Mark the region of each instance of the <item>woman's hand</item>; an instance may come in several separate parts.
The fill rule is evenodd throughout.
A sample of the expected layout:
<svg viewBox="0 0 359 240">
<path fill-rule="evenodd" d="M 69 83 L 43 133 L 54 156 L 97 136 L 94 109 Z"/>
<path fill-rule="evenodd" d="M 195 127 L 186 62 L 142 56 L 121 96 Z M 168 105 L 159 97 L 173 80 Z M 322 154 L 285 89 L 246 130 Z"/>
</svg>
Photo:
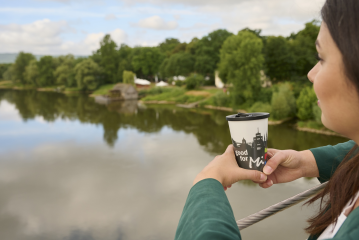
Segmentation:
<svg viewBox="0 0 359 240">
<path fill-rule="evenodd" d="M 268 177 L 267 181 L 264 183 L 257 182 L 261 187 L 266 188 L 270 187 L 274 184 L 280 183 L 284 183 L 292 181 L 302 177 L 318 177 L 319 173 L 317 165 L 314 157 L 311 151 L 307 150 L 298 152 L 294 150 L 286 150 L 268 149 L 267 153 L 269 158 L 263 170 L 263 171 Z"/>
<path fill-rule="evenodd" d="M 213 161 L 212 161 L 198 174 L 193 183 L 193 185 L 200 181 L 204 179 L 211 178 L 218 180 L 223 186 L 225 190 L 229 187 L 234 183 L 240 180 L 251 180 L 259 183 L 263 183 L 267 180 L 267 176 L 260 171 L 252 170 L 247 170 L 239 167 L 236 161 L 232 144 L 227 147 L 225 152 L 221 155 L 215 157 Z"/>
</svg>

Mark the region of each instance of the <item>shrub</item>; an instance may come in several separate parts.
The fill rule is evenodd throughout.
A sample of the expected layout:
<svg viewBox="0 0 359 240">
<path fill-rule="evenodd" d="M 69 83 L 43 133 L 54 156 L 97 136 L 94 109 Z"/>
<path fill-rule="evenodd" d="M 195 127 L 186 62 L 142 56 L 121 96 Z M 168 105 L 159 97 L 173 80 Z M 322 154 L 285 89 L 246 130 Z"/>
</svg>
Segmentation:
<svg viewBox="0 0 359 240">
<path fill-rule="evenodd" d="M 130 84 L 134 85 L 134 81 L 135 75 L 133 72 L 124 70 L 123 73 L 123 83 Z"/>
<path fill-rule="evenodd" d="M 273 88 L 269 87 L 269 88 L 267 87 L 265 88 L 261 88 L 257 97 L 257 100 L 258 102 L 269 103 L 270 105 L 272 97 L 273 93 Z"/>
<path fill-rule="evenodd" d="M 185 81 L 186 85 L 186 89 L 189 90 L 195 89 L 198 88 L 203 85 L 204 81 L 205 81 L 203 76 L 198 74 L 192 74 L 192 75 L 188 77 Z"/>
<path fill-rule="evenodd" d="M 178 80 L 176 81 L 175 82 L 175 86 L 176 86 L 180 87 L 184 85 L 184 81 Z"/>
<path fill-rule="evenodd" d="M 300 93 L 299 97 L 296 102 L 298 111 L 297 114 L 297 115 L 300 120 L 309 120 L 314 119 L 313 110 L 313 102 L 314 104 L 317 100 L 316 94 L 315 93 L 312 87 L 305 87 Z"/>
<path fill-rule="evenodd" d="M 295 115 L 296 105 L 295 99 L 292 91 L 291 88 L 290 84 L 286 83 L 278 85 L 278 92 L 274 92 L 272 98 L 271 104 L 272 110 L 272 117 L 275 119 L 279 120 L 294 116 Z"/>
<path fill-rule="evenodd" d="M 249 109 L 249 112 L 268 112 L 268 113 L 272 112 L 272 108 L 270 104 L 267 103 L 257 102 Z"/>
<path fill-rule="evenodd" d="M 320 107 L 316 104 L 318 103 L 313 103 L 312 106 L 312 110 L 314 118 L 315 121 L 319 123 L 321 123 L 321 112 L 322 114 Z"/>
</svg>

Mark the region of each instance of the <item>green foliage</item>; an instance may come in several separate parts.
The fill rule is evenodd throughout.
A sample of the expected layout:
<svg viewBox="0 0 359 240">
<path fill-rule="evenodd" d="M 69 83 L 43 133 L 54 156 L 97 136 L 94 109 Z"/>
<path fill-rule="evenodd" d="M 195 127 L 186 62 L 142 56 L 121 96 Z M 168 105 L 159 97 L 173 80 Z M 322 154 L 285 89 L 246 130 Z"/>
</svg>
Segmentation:
<svg viewBox="0 0 359 240">
<path fill-rule="evenodd" d="M 313 103 L 312 106 L 312 108 L 314 119 L 316 122 L 321 123 L 321 118 L 322 112 L 320 108 L 317 103 Z"/>
<path fill-rule="evenodd" d="M 273 93 L 273 88 L 271 87 L 264 87 L 266 88 L 261 88 L 256 97 L 256 100 L 259 102 L 267 103 L 270 104 L 271 102 L 272 97 Z"/>
<path fill-rule="evenodd" d="M 210 76 L 213 80 L 214 76 L 214 72 L 220 60 L 220 50 L 223 44 L 227 38 L 233 35 L 233 34 L 224 29 L 220 29 L 210 33 L 206 36 L 205 36 L 197 42 L 195 44 L 195 54 L 196 60 L 194 68 L 195 68 L 195 71 L 205 76 Z"/>
<path fill-rule="evenodd" d="M 298 127 L 304 128 L 308 128 L 320 130 L 325 130 L 330 131 L 329 129 L 325 128 L 325 126 L 320 122 L 315 121 L 311 120 L 307 121 L 298 121 L 297 123 Z"/>
<path fill-rule="evenodd" d="M 195 60 L 194 56 L 189 53 L 185 52 L 181 52 L 172 55 L 168 58 L 165 59 L 162 63 L 160 67 L 160 72 L 162 77 L 169 77 L 176 76 L 180 75 L 187 76 L 194 70 L 194 66 Z"/>
<path fill-rule="evenodd" d="M 252 112 L 266 112 L 270 113 L 272 112 L 272 108 L 270 104 L 269 103 L 257 102 L 247 111 Z"/>
<path fill-rule="evenodd" d="M 185 90 L 182 88 L 172 87 L 166 88 L 160 87 L 156 87 L 147 91 L 146 97 L 142 98 L 143 101 L 176 101 L 177 99 L 181 97 L 185 94 Z M 139 94 L 141 95 L 144 93 L 143 92 Z"/>
<path fill-rule="evenodd" d="M 92 93 L 92 95 L 108 95 L 110 90 L 114 89 L 112 88 L 117 84 L 107 84 L 100 86 L 97 90 Z"/>
<path fill-rule="evenodd" d="M 30 63 L 30 61 L 35 59 L 35 57 L 30 53 L 28 53 L 20 52 L 16 59 L 14 64 L 13 71 L 12 79 L 10 80 L 16 81 L 14 82 L 18 81 L 22 84 L 26 83 L 25 82 L 25 76 L 24 74 L 26 66 Z"/>
<path fill-rule="evenodd" d="M 177 45 L 181 44 L 179 40 L 174 38 L 166 38 L 164 42 L 160 43 L 158 47 L 161 52 L 162 53 L 166 56 L 169 57 L 174 49 L 178 46 Z"/>
<path fill-rule="evenodd" d="M 40 86 L 51 86 L 55 85 L 56 80 L 54 74 L 56 67 L 54 59 L 52 56 L 42 56 L 37 64 L 38 66 L 38 76 L 37 85 Z"/>
<path fill-rule="evenodd" d="M 209 98 L 201 104 L 202 106 L 209 105 L 223 107 L 231 107 L 231 99 L 229 95 L 221 91 L 216 93 L 211 97 Z"/>
<path fill-rule="evenodd" d="M 100 47 L 94 54 L 93 58 L 98 64 L 101 68 L 105 77 L 105 82 L 110 83 L 115 83 L 120 81 L 120 78 L 117 69 L 119 65 L 119 53 L 117 50 L 117 44 L 112 40 L 110 35 L 108 34 L 103 37 L 100 43 Z"/>
<path fill-rule="evenodd" d="M 256 95 L 261 89 L 260 80 L 260 73 L 264 60 L 262 52 L 263 45 L 262 40 L 253 33 L 246 31 L 241 31 L 236 35 L 229 37 L 224 43 L 220 52 L 221 53 L 219 67 L 220 78 L 226 83 L 234 84 L 230 91 L 231 93 L 233 106 L 242 104 L 246 102 L 252 103 L 255 101 Z"/>
<path fill-rule="evenodd" d="M 15 77 L 15 68 L 14 64 L 13 64 L 9 66 L 5 72 L 4 72 L 2 76 L 4 80 L 10 80 L 14 81 Z"/>
<path fill-rule="evenodd" d="M 157 47 L 142 47 L 140 48 L 136 48 L 134 54 L 135 54 L 132 60 L 132 64 L 137 76 L 144 76 L 148 77 L 153 78 L 154 75 L 158 73 L 159 67 L 161 64 L 163 60 L 163 56 Z"/>
<path fill-rule="evenodd" d="M 125 70 L 129 71 L 133 71 L 132 62 L 133 53 L 132 48 L 124 44 L 122 44 L 118 51 L 119 56 L 118 75 L 120 79 L 120 81 L 123 81 L 123 71 Z"/>
<path fill-rule="evenodd" d="M 123 83 L 130 84 L 134 85 L 134 81 L 135 75 L 133 72 L 129 71 L 125 71 L 127 70 L 123 71 Z"/>
<path fill-rule="evenodd" d="M 39 73 L 38 64 L 36 59 L 32 59 L 34 60 L 31 60 L 27 67 L 26 67 L 24 75 L 25 75 L 25 82 L 30 85 L 37 86 L 38 84 Z"/>
<path fill-rule="evenodd" d="M 3 78 L 3 75 L 8 69 L 12 64 L 0 64 L 0 80 L 2 79 L 6 80 Z"/>
<path fill-rule="evenodd" d="M 199 74 L 193 74 L 186 78 L 185 82 L 186 86 L 186 89 L 190 90 L 192 89 L 196 89 L 203 85 L 204 81 L 205 81 L 203 76 Z"/>
<path fill-rule="evenodd" d="M 176 81 L 175 82 L 175 86 L 180 87 L 184 85 L 186 83 L 184 81 L 178 80 Z"/>
<path fill-rule="evenodd" d="M 315 42 L 319 32 L 320 28 L 317 21 L 314 20 L 305 24 L 305 28 L 296 34 L 292 34 L 289 40 L 290 48 L 293 55 L 294 61 L 294 70 L 297 76 L 306 76 L 311 69 L 317 62 L 315 57 L 316 51 Z"/>
<path fill-rule="evenodd" d="M 280 84 L 278 87 L 278 91 L 273 93 L 271 105 L 272 109 L 272 115 L 273 119 L 279 120 L 294 116 L 295 114 L 296 108 L 296 104 L 294 96 L 289 83 L 283 83 L 285 84 Z"/>
<path fill-rule="evenodd" d="M 298 110 L 297 115 L 300 120 L 309 120 L 314 119 L 313 110 L 313 103 L 315 103 L 317 102 L 317 98 L 315 93 L 313 87 L 305 87 L 301 92 L 298 99 L 297 100 L 297 108 Z"/>
<path fill-rule="evenodd" d="M 75 75 L 74 68 L 75 64 L 75 60 L 73 55 L 70 54 L 65 56 L 60 56 L 58 59 L 58 65 L 54 73 L 54 75 L 57 84 L 66 86 L 67 87 L 72 87 L 76 86 Z"/>
<path fill-rule="evenodd" d="M 293 58 L 289 45 L 288 40 L 281 36 L 276 37 L 272 36 L 268 36 L 266 40 L 264 51 L 265 55 L 265 63 L 266 75 L 270 77 L 270 78 L 273 83 L 282 81 L 289 80 L 292 74 Z"/>
<path fill-rule="evenodd" d="M 99 76 L 100 72 L 100 68 L 97 63 L 96 63 L 91 59 L 89 58 L 77 64 L 74 69 L 75 73 L 75 78 L 77 83 L 77 87 L 82 90 L 94 90 L 100 85 L 101 81 L 101 77 Z"/>
</svg>

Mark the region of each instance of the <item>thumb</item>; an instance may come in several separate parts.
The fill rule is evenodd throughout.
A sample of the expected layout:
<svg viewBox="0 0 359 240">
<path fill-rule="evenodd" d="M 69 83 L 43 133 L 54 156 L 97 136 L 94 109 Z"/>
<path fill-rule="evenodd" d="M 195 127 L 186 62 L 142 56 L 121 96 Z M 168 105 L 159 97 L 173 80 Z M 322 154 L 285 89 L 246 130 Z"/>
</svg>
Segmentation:
<svg viewBox="0 0 359 240">
<path fill-rule="evenodd" d="M 266 181 L 267 179 L 267 175 L 259 171 L 255 170 L 249 170 L 241 168 L 238 168 L 238 172 L 237 176 L 239 176 L 238 182 L 240 180 L 251 180 L 255 182 L 259 182 L 262 183 Z"/>
<path fill-rule="evenodd" d="M 274 149 L 270 149 L 268 152 L 270 151 L 271 154 L 273 154 L 269 159 L 263 169 L 263 172 L 268 175 L 269 175 L 275 170 L 276 170 L 279 165 L 287 160 L 289 157 L 286 151 L 281 151 Z"/>
<path fill-rule="evenodd" d="M 227 149 L 225 150 L 224 154 L 228 153 L 233 154 L 234 148 L 233 149 L 233 144 L 229 144 L 231 145 L 228 145 Z"/>
</svg>

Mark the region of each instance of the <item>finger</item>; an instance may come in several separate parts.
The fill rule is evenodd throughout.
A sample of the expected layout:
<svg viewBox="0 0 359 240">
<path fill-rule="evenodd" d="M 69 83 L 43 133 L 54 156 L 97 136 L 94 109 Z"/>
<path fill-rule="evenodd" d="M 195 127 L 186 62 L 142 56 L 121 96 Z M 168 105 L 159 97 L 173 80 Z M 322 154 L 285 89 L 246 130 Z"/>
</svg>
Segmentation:
<svg viewBox="0 0 359 240">
<path fill-rule="evenodd" d="M 263 183 L 259 183 L 259 186 L 263 188 L 268 188 L 272 186 L 273 185 L 273 181 L 269 179 L 267 181 Z"/>
<path fill-rule="evenodd" d="M 224 153 L 224 154 L 229 153 L 233 154 L 234 149 L 233 151 L 233 146 L 231 143 L 230 146 L 229 144 L 227 148 Z"/>
<path fill-rule="evenodd" d="M 250 180 L 263 183 L 264 182 L 267 180 L 267 176 L 263 173 L 259 171 L 255 170 L 249 170 L 241 168 L 238 168 L 238 174 L 239 178 L 238 181 L 241 180 Z"/>
<path fill-rule="evenodd" d="M 266 175 L 270 175 L 278 166 L 279 165 L 283 162 L 287 160 L 288 156 L 288 154 L 284 151 L 278 151 L 269 159 L 263 169 L 263 171 Z"/>
<path fill-rule="evenodd" d="M 227 189 L 227 187 L 224 187 L 224 191 L 228 190 Z"/>
<path fill-rule="evenodd" d="M 269 157 L 270 158 L 274 156 L 278 151 L 279 153 L 279 150 L 271 148 L 268 148 L 267 153 Z"/>
</svg>

